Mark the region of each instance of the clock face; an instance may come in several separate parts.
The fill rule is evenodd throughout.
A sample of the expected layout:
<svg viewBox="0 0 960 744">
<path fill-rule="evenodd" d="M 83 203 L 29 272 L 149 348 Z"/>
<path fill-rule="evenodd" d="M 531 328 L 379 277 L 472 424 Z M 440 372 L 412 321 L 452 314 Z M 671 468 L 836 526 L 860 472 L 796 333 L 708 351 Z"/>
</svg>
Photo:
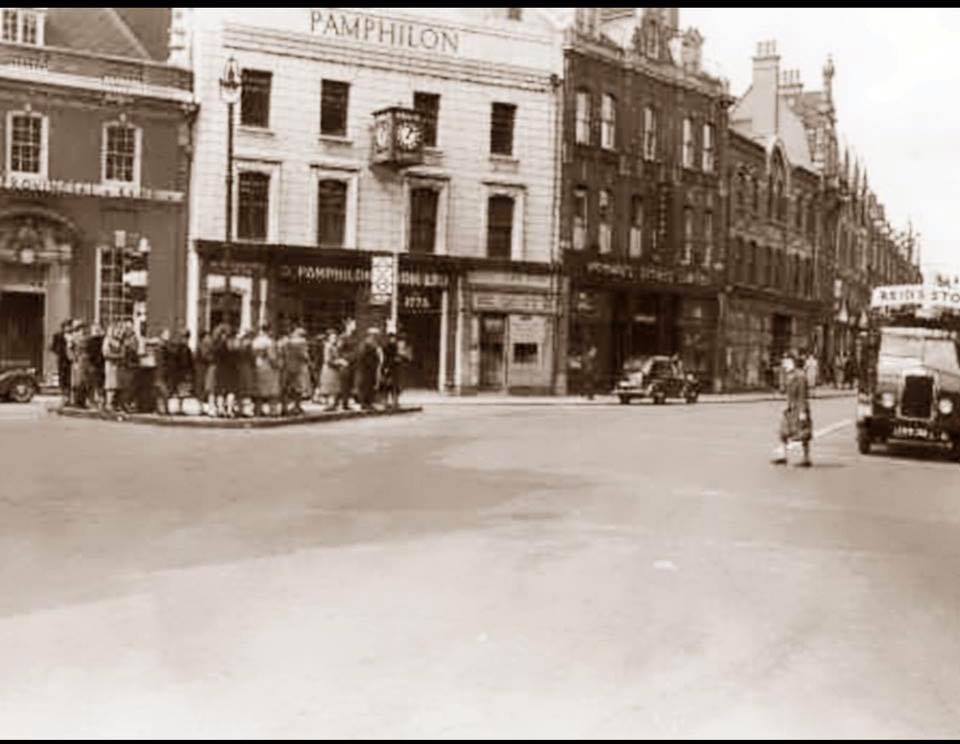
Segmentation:
<svg viewBox="0 0 960 744">
<path fill-rule="evenodd" d="M 378 148 L 383 149 L 387 148 L 389 141 L 389 137 L 390 133 L 389 128 L 389 122 L 383 121 L 377 125 L 375 134 L 376 144 Z"/>
<path fill-rule="evenodd" d="M 401 124 L 398 129 L 397 138 L 401 147 L 407 150 L 413 150 L 418 146 L 420 139 L 420 132 L 418 128 L 410 124 Z"/>
</svg>

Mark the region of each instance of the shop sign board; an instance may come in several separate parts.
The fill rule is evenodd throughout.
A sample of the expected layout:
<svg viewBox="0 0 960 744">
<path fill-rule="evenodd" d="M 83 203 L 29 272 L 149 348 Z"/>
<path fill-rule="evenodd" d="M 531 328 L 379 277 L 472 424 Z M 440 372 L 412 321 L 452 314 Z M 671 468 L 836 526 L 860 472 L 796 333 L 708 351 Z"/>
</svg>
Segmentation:
<svg viewBox="0 0 960 744">
<path fill-rule="evenodd" d="M 390 47 L 430 52 L 438 54 L 457 55 L 460 49 L 460 36 L 457 30 L 437 24 L 430 24 L 393 20 L 369 14 L 329 9 L 313 9 L 310 13 L 310 32 L 318 36 L 356 41 Z"/>
<path fill-rule="evenodd" d="M 960 287 L 954 288 L 949 288 L 938 286 L 912 285 L 895 285 L 874 288 L 872 295 L 871 308 L 888 308 L 909 305 L 919 305 L 927 307 L 960 311 Z"/>
<path fill-rule="evenodd" d="M 151 189 L 143 187 L 65 180 L 48 180 L 29 177 L 16 177 L 6 173 L 0 179 L 0 189 L 25 193 L 30 195 L 85 196 L 180 203 L 184 197 L 183 192 Z"/>
<path fill-rule="evenodd" d="M 542 295 L 528 294 L 513 294 L 486 292 L 478 292 L 473 295 L 473 306 L 475 311 L 523 313 L 551 313 L 550 305 L 547 297 Z"/>
<path fill-rule="evenodd" d="M 585 274 L 592 278 L 606 278 L 628 282 L 639 283 L 652 283 L 676 285 L 685 285 L 708 286 L 712 283 L 710 275 L 704 270 L 697 268 L 674 268 L 646 265 L 593 261 L 585 265 Z"/>
<path fill-rule="evenodd" d="M 473 271 L 468 274 L 468 279 L 471 285 L 513 286 L 549 290 L 551 286 L 552 277 L 544 274 L 531 274 L 508 272 L 480 271 Z"/>
<path fill-rule="evenodd" d="M 522 315 L 515 315 L 510 317 L 510 341 L 513 343 L 534 343 L 539 344 L 543 341 L 545 334 L 545 323 L 546 319 L 542 316 Z"/>
<path fill-rule="evenodd" d="M 395 256 L 373 256 L 371 260 L 370 285 L 370 303 L 376 305 L 384 305 L 390 302 L 395 290 L 394 285 L 394 264 Z"/>
<path fill-rule="evenodd" d="M 359 265 L 285 264 L 279 266 L 277 270 L 279 278 L 284 280 L 305 283 L 333 283 L 364 284 L 371 281 L 371 267 Z M 446 288 L 449 283 L 448 275 L 438 272 L 413 269 L 401 269 L 399 273 L 400 286 L 431 288 Z M 388 260 L 393 256 L 386 256 Z"/>
</svg>

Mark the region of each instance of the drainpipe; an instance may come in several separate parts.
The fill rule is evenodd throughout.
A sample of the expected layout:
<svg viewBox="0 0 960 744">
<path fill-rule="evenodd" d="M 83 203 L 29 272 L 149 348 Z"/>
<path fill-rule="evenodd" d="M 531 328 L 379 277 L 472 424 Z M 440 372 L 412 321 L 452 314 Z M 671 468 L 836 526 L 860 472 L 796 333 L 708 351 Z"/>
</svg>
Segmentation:
<svg viewBox="0 0 960 744">
<path fill-rule="evenodd" d="M 552 340 L 552 361 L 550 393 L 556 395 L 561 361 L 561 335 L 565 318 L 563 310 L 563 286 L 562 259 L 559 248 L 559 233 L 563 162 L 562 158 L 563 136 L 563 118 L 562 111 L 564 98 L 561 79 L 554 73 L 550 79 L 554 101 L 553 111 L 554 119 L 554 146 L 553 161 L 554 165 L 553 194 L 553 202 L 551 212 L 550 249 L 550 262 L 551 266 L 550 287 L 555 312 L 554 316 Z"/>
</svg>

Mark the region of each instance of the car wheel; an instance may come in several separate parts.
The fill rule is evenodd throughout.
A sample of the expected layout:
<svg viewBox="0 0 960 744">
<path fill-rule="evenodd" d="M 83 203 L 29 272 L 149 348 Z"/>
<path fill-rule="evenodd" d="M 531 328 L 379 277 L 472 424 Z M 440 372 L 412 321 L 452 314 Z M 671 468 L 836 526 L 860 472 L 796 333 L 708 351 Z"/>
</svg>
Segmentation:
<svg viewBox="0 0 960 744">
<path fill-rule="evenodd" d="M 630 397 L 625 395 L 620 395 L 619 398 L 619 402 L 624 405 L 629 405 L 631 401 Z"/>
<path fill-rule="evenodd" d="M 32 381 L 24 379 L 22 380 L 17 380 L 9 390 L 9 396 L 12 401 L 18 403 L 28 403 L 32 399 L 36 392 L 36 387 Z"/>
<path fill-rule="evenodd" d="M 654 393 L 653 400 L 654 404 L 658 405 L 662 405 L 666 403 L 666 396 L 662 393 Z"/>
<path fill-rule="evenodd" d="M 686 404 L 693 404 L 697 403 L 698 397 L 697 393 L 690 393 L 685 396 Z"/>
<path fill-rule="evenodd" d="M 857 438 L 858 449 L 860 453 L 866 455 L 870 453 L 872 441 L 869 435 L 865 430 L 861 429 L 858 433 Z"/>
</svg>

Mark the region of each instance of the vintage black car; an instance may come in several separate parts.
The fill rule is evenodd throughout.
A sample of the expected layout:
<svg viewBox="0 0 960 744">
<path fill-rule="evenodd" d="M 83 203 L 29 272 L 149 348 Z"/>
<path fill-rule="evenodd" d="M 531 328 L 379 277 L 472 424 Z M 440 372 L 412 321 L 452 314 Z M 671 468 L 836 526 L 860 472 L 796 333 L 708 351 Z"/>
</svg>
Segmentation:
<svg viewBox="0 0 960 744">
<path fill-rule="evenodd" d="M 7 400 L 19 403 L 26 403 L 30 401 L 40 388 L 39 382 L 35 368 L 31 367 L 28 362 L 24 362 L 13 360 L 0 360 L 0 400 Z"/>
<path fill-rule="evenodd" d="M 694 375 L 684 372 L 679 362 L 673 358 L 665 356 L 652 356 L 631 358 L 624 364 L 621 376 L 613 391 L 622 404 L 628 404 L 635 399 L 650 398 L 656 404 L 664 404 L 667 399 L 682 399 L 691 404 L 696 403 L 699 395 L 699 383 Z"/>
</svg>

